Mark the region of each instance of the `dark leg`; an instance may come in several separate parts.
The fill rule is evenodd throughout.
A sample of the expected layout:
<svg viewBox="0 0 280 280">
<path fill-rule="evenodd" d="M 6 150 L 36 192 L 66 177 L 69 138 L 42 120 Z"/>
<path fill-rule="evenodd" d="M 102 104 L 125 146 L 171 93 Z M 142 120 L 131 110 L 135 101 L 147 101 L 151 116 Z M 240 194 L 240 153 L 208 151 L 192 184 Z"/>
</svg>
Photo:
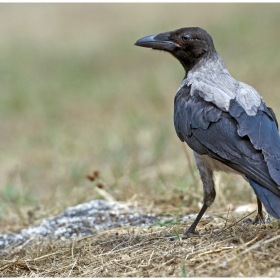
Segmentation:
<svg viewBox="0 0 280 280">
<path fill-rule="evenodd" d="M 199 213 L 196 218 L 192 224 L 184 234 L 185 235 L 192 234 L 196 234 L 195 229 L 200 220 L 207 209 L 209 207 L 205 204 L 204 204 L 201 209 Z"/>
<path fill-rule="evenodd" d="M 253 224 L 262 224 L 269 223 L 271 219 L 270 215 L 265 219 L 264 215 L 263 214 L 262 208 L 262 204 L 259 198 L 257 197 L 258 212 L 256 218 L 254 219 Z"/>
<path fill-rule="evenodd" d="M 216 194 L 213 179 L 213 171 L 210 166 L 210 162 L 208 162 L 213 160 L 208 157 L 209 156 L 202 156 L 195 153 L 194 154 L 197 165 L 203 185 L 204 195 L 204 202 L 202 207 L 199 213 L 196 218 L 192 224 L 184 234 L 184 236 L 188 235 L 189 234 L 196 234 L 195 229 L 200 220 L 207 209 L 213 202 L 215 198 Z"/>
<path fill-rule="evenodd" d="M 253 223 L 254 225 L 259 224 L 264 224 L 270 221 L 270 215 L 266 220 L 263 214 L 262 208 L 262 204 L 259 198 L 257 196 L 257 205 L 258 209 L 257 210 L 257 214 L 254 220 L 253 220 L 250 218 L 249 218 L 243 221 L 246 223 Z"/>
<path fill-rule="evenodd" d="M 262 208 L 262 204 L 259 198 L 257 196 L 257 207 L 258 205 L 257 215 L 254 220 L 253 223 L 254 224 L 264 224 L 265 222 L 265 220 L 263 214 Z"/>
</svg>

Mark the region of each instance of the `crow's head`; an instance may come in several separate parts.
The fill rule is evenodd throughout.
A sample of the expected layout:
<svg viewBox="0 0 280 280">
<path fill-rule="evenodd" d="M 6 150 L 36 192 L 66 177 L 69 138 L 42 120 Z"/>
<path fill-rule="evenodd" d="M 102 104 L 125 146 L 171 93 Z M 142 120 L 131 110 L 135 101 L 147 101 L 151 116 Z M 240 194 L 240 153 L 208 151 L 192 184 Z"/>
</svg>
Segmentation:
<svg viewBox="0 0 280 280">
<path fill-rule="evenodd" d="M 211 36 L 204 30 L 198 27 L 191 27 L 187 28 L 183 28 L 168 32 L 147 36 L 138 40 L 134 45 L 144 47 L 160 50 L 166 51 L 170 53 L 179 60 L 186 70 L 190 70 L 202 57 L 211 56 L 215 51 L 214 45 Z"/>
</svg>

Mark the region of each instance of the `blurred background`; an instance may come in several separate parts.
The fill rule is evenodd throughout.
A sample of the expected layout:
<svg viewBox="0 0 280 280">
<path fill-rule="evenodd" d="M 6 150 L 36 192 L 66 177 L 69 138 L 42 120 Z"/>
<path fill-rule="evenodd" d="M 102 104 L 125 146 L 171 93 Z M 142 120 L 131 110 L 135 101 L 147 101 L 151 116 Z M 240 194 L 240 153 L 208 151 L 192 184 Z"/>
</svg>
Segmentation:
<svg viewBox="0 0 280 280">
<path fill-rule="evenodd" d="M 117 200 L 164 211 L 178 209 L 180 201 L 184 200 L 183 213 L 198 211 L 202 196 L 202 188 L 190 149 L 185 151 L 173 128 L 173 99 L 184 75 L 182 67 L 173 57 L 165 53 L 133 46 L 135 41 L 144 36 L 190 26 L 198 26 L 207 30 L 213 38 L 215 46 L 233 77 L 251 85 L 261 94 L 267 105 L 273 107 L 276 115 L 280 115 L 279 91 L 280 87 L 280 4 L 190 4 L 186 3 L 170 4 L 131 3 L 127 4 L 16 4 L 0 3 L 0 18 L 0 159 L 0 220 L 1 232 L 18 229 L 45 217 L 57 214 L 66 207 L 103 197 L 96 187 L 96 183 Z M 255 201 L 253 192 L 246 182 L 237 176 L 223 175 L 217 179 L 218 194 L 216 202 L 209 211 L 228 211 L 229 204 L 233 210 L 236 206 Z M 90 182 L 86 176 L 97 169 L 101 179 Z"/>
</svg>

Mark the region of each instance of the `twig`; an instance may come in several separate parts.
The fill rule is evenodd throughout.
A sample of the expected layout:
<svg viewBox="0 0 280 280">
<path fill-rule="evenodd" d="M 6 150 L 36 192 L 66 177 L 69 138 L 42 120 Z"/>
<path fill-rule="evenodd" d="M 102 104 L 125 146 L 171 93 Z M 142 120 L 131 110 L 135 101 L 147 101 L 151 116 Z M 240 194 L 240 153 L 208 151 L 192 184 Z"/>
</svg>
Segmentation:
<svg viewBox="0 0 280 280">
<path fill-rule="evenodd" d="M 218 249 L 208 251 L 200 253 L 198 256 L 200 257 L 200 256 L 213 253 L 217 253 L 225 250 L 233 249 L 234 247 L 235 246 L 232 246 L 228 247 L 222 247 Z"/>
<path fill-rule="evenodd" d="M 72 242 L 71 251 L 72 258 L 74 259 L 74 245 L 76 237 L 75 239 L 75 236 Z M 68 275 L 68 277 L 69 277 L 69 276 Z"/>
<path fill-rule="evenodd" d="M 148 263 L 149 266 L 150 264 L 150 262 L 154 253 L 154 250 L 153 250 L 150 256 Z"/>
<path fill-rule="evenodd" d="M 98 194 L 102 196 L 106 201 L 111 202 L 116 202 L 116 199 L 106 191 L 103 189 L 101 189 L 97 187 L 95 187 L 95 191 L 99 193 Z M 102 181 L 103 185 L 107 185 L 103 182 Z"/>
<path fill-rule="evenodd" d="M 255 212 L 257 211 L 255 209 L 254 211 L 250 213 L 244 217 L 243 217 L 239 220 L 236 222 L 232 224 L 226 228 L 217 233 L 217 235 L 227 230 L 235 225 L 246 218 L 247 217 L 254 213 Z"/>
<path fill-rule="evenodd" d="M 248 242 L 239 246 L 224 247 L 214 250 L 200 253 L 198 256 L 199 257 L 206 254 L 215 253 L 228 249 L 237 249 L 237 250 L 245 247 L 252 243 L 256 240 L 258 239 L 261 234 L 260 232 L 257 236 Z M 207 262 L 203 262 L 201 265 L 197 266 L 197 269 L 199 269 L 203 267 L 204 265 L 208 264 Z M 235 256 L 235 257 L 229 260 L 228 262 L 233 260 L 239 256 Z M 219 267 L 224 265 L 222 264 Z"/>
<path fill-rule="evenodd" d="M 229 206 L 226 218 L 225 227 L 227 226 L 228 217 L 230 208 Z"/>
<path fill-rule="evenodd" d="M 242 255 L 248 252 L 261 246 L 262 245 L 267 244 L 280 238 L 280 235 L 276 235 L 278 236 L 274 236 L 274 237 L 269 239 L 265 241 L 260 240 L 260 241 L 250 247 L 243 251 L 240 255 Z"/>
<path fill-rule="evenodd" d="M 71 268 L 70 273 L 69 271 L 68 278 L 69 278 L 73 270 L 73 269 L 75 266 L 77 262 L 77 258 Z"/>
<path fill-rule="evenodd" d="M 261 240 L 255 244 L 245 250 L 239 254 L 228 260 L 227 263 L 231 262 L 236 259 L 252 250 L 257 248 L 261 246 L 262 245 L 269 243 L 276 240 L 280 238 L 280 235 L 278 235 L 265 241 Z M 253 239 L 245 244 L 244 244 L 236 248 L 239 249 L 241 248 L 239 247 L 243 247 L 248 245 L 255 241 L 259 237 L 261 233 L 260 233 Z M 224 265 L 225 264 L 222 264 L 217 267 L 220 267 Z"/>
</svg>

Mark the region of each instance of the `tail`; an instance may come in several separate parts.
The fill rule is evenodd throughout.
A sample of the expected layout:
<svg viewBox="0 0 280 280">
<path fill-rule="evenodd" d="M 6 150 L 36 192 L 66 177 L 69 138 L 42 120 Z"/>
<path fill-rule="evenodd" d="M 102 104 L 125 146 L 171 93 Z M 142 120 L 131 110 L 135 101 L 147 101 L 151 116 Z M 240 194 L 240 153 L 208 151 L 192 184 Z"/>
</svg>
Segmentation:
<svg viewBox="0 0 280 280">
<path fill-rule="evenodd" d="M 253 180 L 248 178 L 250 184 L 253 188 L 257 196 L 261 201 L 265 207 L 268 213 L 278 220 L 280 220 L 280 197 L 275 194 L 266 188 L 259 184 Z"/>
</svg>

